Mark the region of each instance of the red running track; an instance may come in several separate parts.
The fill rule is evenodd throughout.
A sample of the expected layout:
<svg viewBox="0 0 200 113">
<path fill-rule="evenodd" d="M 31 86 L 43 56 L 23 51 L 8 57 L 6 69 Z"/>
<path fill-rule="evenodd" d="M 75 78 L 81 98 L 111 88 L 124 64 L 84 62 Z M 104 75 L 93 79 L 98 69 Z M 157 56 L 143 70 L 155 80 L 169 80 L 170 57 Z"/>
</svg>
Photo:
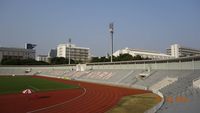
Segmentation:
<svg viewBox="0 0 200 113">
<path fill-rule="evenodd" d="M 76 81 L 72 81 L 54 78 L 35 76 L 36 77 L 62 82 L 68 84 L 72 84 L 79 85 L 83 88 L 77 89 L 72 89 L 55 91 L 43 92 L 39 92 L 29 95 L 17 94 L 1 95 L 0 98 L 0 113 L 103 113 L 107 111 L 113 107 L 123 96 L 138 94 L 149 93 L 149 91 L 140 90 L 136 89 L 132 89 L 117 87 L 104 85 L 89 83 Z"/>
</svg>

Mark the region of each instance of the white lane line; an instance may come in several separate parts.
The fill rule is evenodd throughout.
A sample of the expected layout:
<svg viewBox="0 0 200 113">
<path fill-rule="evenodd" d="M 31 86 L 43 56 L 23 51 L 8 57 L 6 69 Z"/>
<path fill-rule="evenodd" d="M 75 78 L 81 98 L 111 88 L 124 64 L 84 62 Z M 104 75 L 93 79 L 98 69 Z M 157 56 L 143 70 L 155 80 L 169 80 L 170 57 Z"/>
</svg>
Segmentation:
<svg viewBox="0 0 200 113">
<path fill-rule="evenodd" d="M 50 106 L 39 109 L 34 110 L 32 111 L 26 112 L 29 113 L 33 113 L 44 110 L 56 107 L 70 102 L 75 100 L 85 95 L 87 91 L 85 88 L 83 88 L 84 92 L 80 95 L 74 98 L 73 98 L 70 100 L 57 104 Z"/>
</svg>

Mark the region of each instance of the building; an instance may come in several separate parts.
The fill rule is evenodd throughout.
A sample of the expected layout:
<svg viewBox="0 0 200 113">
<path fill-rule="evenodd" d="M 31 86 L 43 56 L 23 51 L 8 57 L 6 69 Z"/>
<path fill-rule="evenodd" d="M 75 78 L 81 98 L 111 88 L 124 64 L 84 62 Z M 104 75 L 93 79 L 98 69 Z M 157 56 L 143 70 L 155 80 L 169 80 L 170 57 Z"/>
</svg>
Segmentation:
<svg viewBox="0 0 200 113">
<path fill-rule="evenodd" d="M 36 58 L 37 61 L 40 61 L 49 62 L 48 57 L 48 55 L 38 55 Z"/>
<path fill-rule="evenodd" d="M 73 44 L 59 44 L 57 47 L 57 57 L 60 57 L 69 58 L 70 55 L 70 59 L 75 60 L 73 61 L 78 61 L 87 62 L 89 58 L 89 48 L 82 47 L 78 47 Z"/>
<path fill-rule="evenodd" d="M 51 49 L 48 54 L 49 59 L 50 58 L 54 58 L 57 57 L 57 50 L 55 49 Z"/>
<path fill-rule="evenodd" d="M 10 59 L 35 59 L 35 55 L 36 51 L 32 49 L 17 48 L 2 47 L 0 47 L 0 61 L 5 58 Z"/>
<path fill-rule="evenodd" d="M 139 55 L 144 58 L 157 59 L 165 59 L 174 58 L 172 56 L 165 54 L 152 51 L 144 50 L 140 49 L 136 49 L 126 48 L 125 49 L 117 50 L 117 51 L 113 53 L 113 56 L 117 57 L 118 56 L 121 54 L 129 54 L 133 56 L 133 57 L 137 55 Z"/>
<path fill-rule="evenodd" d="M 25 44 L 25 49 L 32 49 L 36 47 L 36 44 L 26 43 Z"/>
<path fill-rule="evenodd" d="M 171 48 L 167 49 L 167 54 L 172 56 L 176 58 L 182 57 L 193 56 L 200 55 L 200 50 L 195 49 L 181 46 L 178 44 L 175 44 L 171 45 Z"/>
</svg>

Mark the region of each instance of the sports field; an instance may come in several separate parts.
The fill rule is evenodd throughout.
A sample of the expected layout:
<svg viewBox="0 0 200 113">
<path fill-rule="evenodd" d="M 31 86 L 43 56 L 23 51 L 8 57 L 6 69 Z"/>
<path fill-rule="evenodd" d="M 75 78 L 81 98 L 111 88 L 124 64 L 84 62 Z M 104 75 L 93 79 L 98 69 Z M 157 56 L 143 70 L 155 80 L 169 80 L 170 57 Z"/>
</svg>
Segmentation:
<svg viewBox="0 0 200 113">
<path fill-rule="evenodd" d="M 90 83 L 78 81 L 73 81 L 55 78 L 46 77 L 42 76 L 34 76 L 30 77 L 22 76 L 7 77 L 3 76 L 5 77 L 0 77 L 0 89 L 5 89 L 1 91 L 0 100 L 0 113 L 106 113 L 108 110 L 108 113 L 142 113 L 160 101 L 153 101 L 151 100 L 158 100 L 152 96 L 151 92 L 137 89 L 133 89 L 118 87 L 99 84 Z M 31 88 L 37 91 L 31 94 L 27 94 L 17 93 L 25 88 Z M 119 105 L 124 107 L 122 108 L 115 108 Z M 139 109 L 135 109 L 136 105 L 140 107 Z M 146 105 L 146 102 L 151 103 L 151 104 Z M 8 92 L 10 94 L 4 94 Z M 143 93 L 145 95 L 139 95 Z M 139 96 L 133 96 L 137 94 Z M 145 97 L 146 99 L 140 99 Z M 139 101 L 139 105 L 137 104 Z"/>
<path fill-rule="evenodd" d="M 78 86 L 74 85 L 70 85 L 59 82 L 49 80 L 35 77 L 33 76 L 4 76 L 0 77 L 0 94 L 4 94 L 17 93 L 21 92 L 26 89 L 32 89 L 34 92 L 45 91 L 55 90 L 68 89 L 78 88 Z"/>
</svg>

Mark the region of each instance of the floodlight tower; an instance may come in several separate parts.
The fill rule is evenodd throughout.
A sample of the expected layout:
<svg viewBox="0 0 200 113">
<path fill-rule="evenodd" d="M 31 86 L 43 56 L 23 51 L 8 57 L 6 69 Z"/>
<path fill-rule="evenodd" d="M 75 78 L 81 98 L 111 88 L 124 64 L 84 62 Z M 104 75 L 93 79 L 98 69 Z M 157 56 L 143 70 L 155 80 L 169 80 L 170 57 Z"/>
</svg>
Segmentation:
<svg viewBox="0 0 200 113">
<path fill-rule="evenodd" d="M 69 54 L 68 61 L 69 59 L 68 63 L 70 66 L 70 55 L 71 43 L 71 38 L 69 38 L 68 42 L 69 40 Z"/>
<path fill-rule="evenodd" d="M 113 54 L 113 39 L 114 27 L 114 23 L 110 23 L 109 26 L 109 31 L 111 35 L 111 62 L 113 62 L 113 56 L 112 58 Z"/>
</svg>

